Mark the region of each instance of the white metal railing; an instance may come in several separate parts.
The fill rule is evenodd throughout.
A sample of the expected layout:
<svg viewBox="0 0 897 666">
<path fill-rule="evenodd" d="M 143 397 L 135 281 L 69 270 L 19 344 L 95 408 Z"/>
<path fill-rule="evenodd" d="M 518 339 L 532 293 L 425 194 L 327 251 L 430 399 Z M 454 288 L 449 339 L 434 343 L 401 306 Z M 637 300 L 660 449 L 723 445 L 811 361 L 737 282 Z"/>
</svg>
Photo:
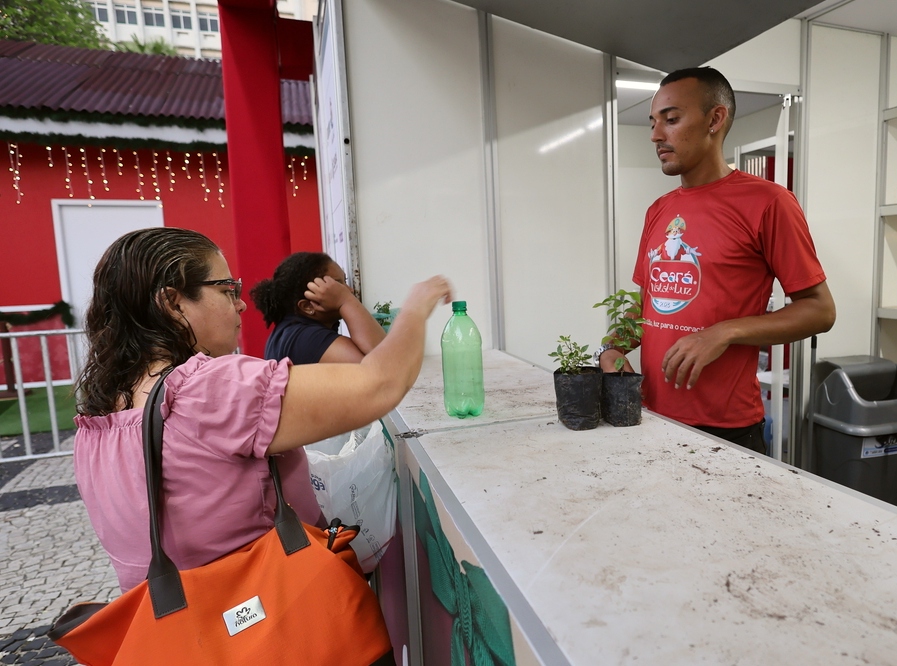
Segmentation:
<svg viewBox="0 0 897 666">
<path fill-rule="evenodd" d="M 65 336 L 67 344 L 71 377 L 76 377 L 79 370 L 77 361 L 81 356 L 76 352 L 75 344 L 85 331 L 78 329 L 62 329 L 58 330 L 32 331 L 11 333 L 5 332 L 0 333 L 0 342 L 4 347 L 9 346 L 9 353 L 3 353 L 4 363 L 11 361 L 13 369 L 13 381 L 17 395 L 18 406 L 22 425 L 22 441 L 25 451 L 24 455 L 5 457 L 0 448 L 0 463 L 13 461 L 71 454 L 71 451 L 62 451 L 60 447 L 60 432 L 57 420 L 55 396 L 53 389 L 54 385 L 48 339 L 55 336 Z M 35 338 L 39 339 L 47 398 L 53 445 L 52 451 L 34 453 L 28 411 L 26 403 L 26 389 L 24 385 L 19 342 L 23 338 Z"/>
</svg>

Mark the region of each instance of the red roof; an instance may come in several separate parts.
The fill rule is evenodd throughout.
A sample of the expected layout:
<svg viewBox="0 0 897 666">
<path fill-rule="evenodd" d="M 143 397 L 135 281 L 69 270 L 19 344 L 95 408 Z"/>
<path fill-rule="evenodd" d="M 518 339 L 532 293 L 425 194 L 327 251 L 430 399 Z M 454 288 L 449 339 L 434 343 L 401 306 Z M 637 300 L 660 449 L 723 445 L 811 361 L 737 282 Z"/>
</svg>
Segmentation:
<svg viewBox="0 0 897 666">
<path fill-rule="evenodd" d="M 0 109 L 13 108 L 47 112 L 120 114 L 126 116 L 152 117 L 172 121 L 182 119 L 224 121 L 224 106 L 221 63 L 217 60 L 172 56 L 151 55 L 0 40 Z M 312 124 L 309 85 L 307 81 L 281 80 L 283 124 Z"/>
</svg>

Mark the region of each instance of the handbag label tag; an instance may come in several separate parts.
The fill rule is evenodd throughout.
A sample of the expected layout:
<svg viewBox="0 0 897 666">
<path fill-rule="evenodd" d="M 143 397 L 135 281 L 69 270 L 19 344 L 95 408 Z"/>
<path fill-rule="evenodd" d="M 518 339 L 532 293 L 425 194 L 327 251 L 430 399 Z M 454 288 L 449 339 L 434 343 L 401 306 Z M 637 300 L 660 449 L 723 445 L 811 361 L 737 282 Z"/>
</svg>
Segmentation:
<svg viewBox="0 0 897 666">
<path fill-rule="evenodd" d="M 229 635 L 233 636 L 265 619 L 266 615 L 259 597 L 256 596 L 224 612 L 223 616 Z"/>
</svg>

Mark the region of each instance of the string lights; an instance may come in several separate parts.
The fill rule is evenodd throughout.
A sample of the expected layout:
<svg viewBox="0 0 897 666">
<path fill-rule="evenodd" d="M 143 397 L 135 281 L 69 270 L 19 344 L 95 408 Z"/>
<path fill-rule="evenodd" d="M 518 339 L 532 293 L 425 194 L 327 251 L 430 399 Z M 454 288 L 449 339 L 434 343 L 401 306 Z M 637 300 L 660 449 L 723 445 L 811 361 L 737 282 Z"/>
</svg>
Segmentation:
<svg viewBox="0 0 897 666">
<path fill-rule="evenodd" d="M 160 195 L 160 191 L 158 175 L 158 153 L 154 150 L 152 153 L 152 172 L 153 186 L 156 200 L 159 201 L 161 200 Z"/>
<path fill-rule="evenodd" d="M 21 158 L 17 142 L 14 144 L 7 142 L 10 161 L 9 171 L 13 174 L 13 187 L 16 192 L 16 203 L 19 204 L 21 203 L 22 194 L 20 185 L 21 177 Z"/>
<path fill-rule="evenodd" d="M 71 166 L 71 160 L 69 152 L 67 147 L 63 147 L 65 161 L 66 167 L 65 187 L 68 192 L 69 197 L 72 198 L 74 197 L 74 192 L 71 177 L 72 173 Z"/>
<path fill-rule="evenodd" d="M 85 148 L 81 146 L 80 150 L 83 170 L 84 170 L 84 174 L 87 185 L 88 197 L 91 200 L 96 199 L 92 192 L 93 181 L 90 176 L 87 157 L 87 153 Z"/>
<path fill-rule="evenodd" d="M 292 196 L 295 198 L 297 195 L 298 187 L 298 183 L 296 182 L 295 167 L 295 156 L 290 156 L 290 183 L 292 187 Z"/>
<path fill-rule="evenodd" d="M 168 173 L 169 185 L 169 191 L 172 192 L 174 191 L 175 180 L 175 176 L 174 171 L 172 165 L 172 158 L 168 150 L 166 150 L 166 168 Z"/>
<path fill-rule="evenodd" d="M 161 204 L 161 193 L 166 184 L 168 192 L 175 192 L 177 180 L 177 171 L 182 171 L 186 180 L 194 180 L 191 171 L 191 160 L 198 175 L 197 184 L 202 190 L 204 203 L 213 200 L 213 187 L 217 188 L 217 200 L 220 207 L 225 209 L 225 155 L 218 151 L 210 151 L 210 157 L 214 162 L 214 174 L 210 173 L 213 165 L 206 163 L 205 153 L 201 151 L 183 152 L 183 163 L 175 150 L 150 150 L 152 162 L 148 174 L 144 172 L 138 149 L 98 148 L 93 166 L 95 174 L 100 173 L 104 193 L 112 192 L 113 175 L 129 178 L 131 164 L 126 165 L 124 153 L 130 150 L 133 160 L 134 190 L 139 200 L 144 201 L 149 198 L 148 187 L 152 186 L 153 198 Z M 57 147 L 61 152 L 65 168 L 64 185 L 68 198 L 75 198 L 74 182 L 76 169 L 81 172 L 87 192 L 86 197 L 91 202 L 96 200 L 97 196 L 93 189 L 95 182 L 91 170 L 90 146 L 71 147 L 65 146 L 37 145 L 37 149 L 43 148 L 46 152 L 46 164 L 49 169 L 55 168 L 58 157 L 53 155 Z M 22 169 L 23 157 L 29 153 L 12 141 L 6 141 L 12 185 L 16 193 L 16 202 L 20 204 L 23 198 L 22 183 Z M 289 155 L 284 166 L 289 170 L 288 178 L 293 198 L 299 197 L 299 180 L 308 181 L 308 155 Z M 80 164 L 75 164 L 74 151 L 79 153 Z"/>
<path fill-rule="evenodd" d="M 208 196 L 211 191 L 207 184 L 205 168 L 204 159 L 204 153 L 199 153 L 200 161 L 200 165 L 199 170 L 201 175 L 202 181 L 202 185 L 204 192 L 204 201 L 207 202 L 208 200 Z"/>
<path fill-rule="evenodd" d="M 219 156 L 217 152 L 213 152 L 213 156 L 216 162 L 216 178 L 218 186 L 218 200 L 221 208 L 224 208 L 223 195 L 224 190 L 223 185 L 221 170 L 221 164 Z"/>
<path fill-rule="evenodd" d="M 297 159 L 295 155 L 290 155 L 290 183 L 292 186 L 292 196 L 297 198 L 298 188 L 299 188 L 296 173 L 295 164 Z M 300 164 L 302 168 L 302 180 L 307 181 L 308 174 L 307 163 L 308 155 L 301 157 Z"/>
<path fill-rule="evenodd" d="M 100 165 L 102 180 L 104 191 L 108 192 L 110 191 L 108 177 L 107 179 L 105 160 L 105 154 L 106 150 L 105 148 L 101 148 L 98 154 L 98 161 Z"/>
<path fill-rule="evenodd" d="M 135 170 L 137 174 L 138 182 L 136 190 L 140 201 L 146 200 L 143 193 L 144 179 L 144 175 L 140 169 L 139 158 L 138 152 L 134 149 L 133 154 L 135 161 Z"/>
</svg>

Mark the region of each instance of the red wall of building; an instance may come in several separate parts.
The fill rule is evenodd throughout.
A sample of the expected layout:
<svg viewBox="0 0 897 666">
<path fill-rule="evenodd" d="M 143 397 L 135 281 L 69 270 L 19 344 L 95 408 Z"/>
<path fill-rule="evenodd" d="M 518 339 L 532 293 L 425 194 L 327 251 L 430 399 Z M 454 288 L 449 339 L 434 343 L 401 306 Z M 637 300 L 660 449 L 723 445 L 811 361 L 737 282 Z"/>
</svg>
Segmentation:
<svg viewBox="0 0 897 666">
<path fill-rule="evenodd" d="M 230 210 L 227 154 L 219 152 L 221 193 L 219 201 L 219 174 L 213 152 L 192 152 L 156 151 L 154 168 L 154 150 L 119 151 L 121 166 L 113 150 L 68 145 L 69 165 L 67 170 L 64 146 L 53 145 L 48 153 L 46 146 L 20 143 L 6 145 L 9 155 L 0 168 L 0 306 L 51 304 L 61 299 L 51 204 L 51 199 L 101 199 L 132 200 L 160 198 L 165 225 L 193 229 L 211 237 L 229 258 L 235 256 L 233 225 Z M 321 240 L 315 163 L 314 157 L 286 156 L 286 186 L 292 250 L 321 251 Z"/>
<path fill-rule="evenodd" d="M 196 230 L 210 237 L 235 265 L 234 231 L 229 198 L 228 163 L 226 153 L 215 154 L 190 152 L 156 151 L 149 150 L 115 150 L 76 146 L 52 145 L 50 151 L 43 145 L 15 143 L 5 145 L 9 157 L 0 165 L 0 307 L 11 308 L 53 304 L 62 299 L 51 205 L 51 199 L 80 199 L 151 200 L 160 197 L 165 225 Z M 315 157 L 287 156 L 285 185 L 290 228 L 291 251 L 318 251 L 322 249 Z M 37 340 L 21 341 L 24 382 L 39 382 L 44 379 Z M 63 340 L 52 341 L 54 379 L 69 378 L 68 357 Z M 58 322 L 11 328 L 15 331 L 60 327 Z M 272 264 L 278 263 L 282 257 L 272 257 Z M 5 378 L 0 375 L 0 385 L 5 385 Z M 66 147 L 70 164 L 66 167 Z M 246 283 L 244 293 L 253 286 Z"/>
</svg>

